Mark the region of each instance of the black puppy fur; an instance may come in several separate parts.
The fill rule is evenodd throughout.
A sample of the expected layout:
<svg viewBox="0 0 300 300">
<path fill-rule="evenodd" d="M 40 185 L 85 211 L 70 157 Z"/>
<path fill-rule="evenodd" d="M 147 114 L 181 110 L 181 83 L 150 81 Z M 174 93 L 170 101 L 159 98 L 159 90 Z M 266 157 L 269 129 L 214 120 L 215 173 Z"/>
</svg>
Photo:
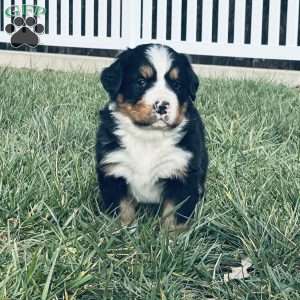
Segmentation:
<svg viewBox="0 0 300 300">
<path fill-rule="evenodd" d="M 109 95 L 109 102 L 100 112 L 100 124 L 96 139 L 96 168 L 98 181 L 102 199 L 101 203 L 104 210 L 114 215 L 118 215 L 121 201 L 131 195 L 130 183 L 127 177 L 108 175 L 102 162 L 106 155 L 123 148 L 120 139 L 116 132 L 119 126 L 114 117 L 110 105 L 114 107 L 114 110 L 118 111 L 120 94 L 123 103 L 136 105 L 143 96 L 155 83 L 158 76 L 157 71 L 154 67 L 151 79 L 143 80 L 141 85 L 139 68 L 144 65 L 151 65 L 145 52 L 154 44 L 140 45 L 134 49 L 129 49 L 121 53 L 113 64 L 101 73 L 101 83 Z M 158 204 L 162 206 L 164 201 L 171 201 L 178 208 L 175 214 L 177 224 L 184 223 L 192 216 L 196 205 L 203 195 L 208 163 L 208 157 L 205 142 L 204 126 L 194 104 L 199 83 L 186 56 L 175 52 L 172 48 L 165 47 L 172 58 L 171 68 L 179 69 L 179 78 L 172 80 L 169 74 L 164 75 L 167 87 L 176 94 L 180 108 L 185 108 L 183 114 L 187 121 L 184 125 L 182 138 L 176 143 L 176 147 L 193 154 L 188 163 L 188 167 L 183 176 L 172 176 L 168 178 L 159 178 L 159 182 L 163 188 L 160 202 Z M 137 118 L 132 120 L 135 126 L 146 129 L 152 127 L 150 123 Z M 171 124 L 167 130 L 172 130 L 180 124 Z M 136 157 L 137 161 L 143 158 L 143 153 Z"/>
</svg>

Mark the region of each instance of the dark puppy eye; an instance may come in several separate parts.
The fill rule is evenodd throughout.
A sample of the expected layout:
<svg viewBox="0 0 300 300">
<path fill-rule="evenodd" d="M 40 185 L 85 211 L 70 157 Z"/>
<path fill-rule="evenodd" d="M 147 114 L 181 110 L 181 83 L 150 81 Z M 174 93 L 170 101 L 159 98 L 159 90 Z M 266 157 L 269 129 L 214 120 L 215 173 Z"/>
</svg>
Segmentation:
<svg viewBox="0 0 300 300">
<path fill-rule="evenodd" d="M 141 78 L 140 77 L 137 81 L 137 85 L 142 88 L 146 86 L 147 83 L 145 79 Z"/>
</svg>

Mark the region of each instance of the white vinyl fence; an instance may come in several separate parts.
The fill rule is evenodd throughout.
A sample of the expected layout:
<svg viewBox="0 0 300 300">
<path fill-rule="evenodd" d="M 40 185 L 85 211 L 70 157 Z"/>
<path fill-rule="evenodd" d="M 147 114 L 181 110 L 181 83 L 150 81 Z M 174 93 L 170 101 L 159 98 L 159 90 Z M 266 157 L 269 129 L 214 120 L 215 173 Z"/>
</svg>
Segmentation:
<svg viewBox="0 0 300 300">
<path fill-rule="evenodd" d="M 188 54 L 218 56 L 258 58 L 292 60 L 300 60 L 299 31 L 299 0 L 268 0 L 268 23 L 263 25 L 264 0 L 252 0 L 246 9 L 247 0 L 149 0 L 26 0 L 27 5 L 38 5 L 48 8 L 46 16 L 37 17 L 39 22 L 46 25 L 46 33 L 40 36 L 40 45 L 102 49 L 122 49 L 149 42 L 162 43 L 173 47 L 177 50 Z M 12 4 L 10 0 L 1 0 L 3 4 L 1 10 L 0 42 L 9 43 L 10 36 L 4 31 L 5 25 L 11 22 L 11 18 L 4 15 L 4 9 Z M 287 1 L 286 22 L 282 25 L 281 1 Z M 280 26 L 284 26 L 284 42 L 280 42 Z M 22 4 L 22 0 L 15 0 L 15 5 Z M 264 30 L 266 38 L 262 44 Z M 215 10 L 215 3 L 219 4 Z M 246 42 L 246 34 L 249 40 Z M 249 20 L 249 10 L 251 11 Z"/>
</svg>

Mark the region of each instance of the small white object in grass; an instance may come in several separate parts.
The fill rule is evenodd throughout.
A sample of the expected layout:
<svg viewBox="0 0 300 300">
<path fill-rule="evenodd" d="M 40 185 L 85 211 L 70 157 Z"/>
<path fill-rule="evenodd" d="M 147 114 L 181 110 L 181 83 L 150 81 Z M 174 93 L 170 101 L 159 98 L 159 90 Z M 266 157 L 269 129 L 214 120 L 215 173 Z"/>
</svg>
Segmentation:
<svg viewBox="0 0 300 300">
<path fill-rule="evenodd" d="M 231 269 L 231 273 L 228 273 L 224 274 L 224 282 L 227 282 L 231 280 L 238 279 L 244 279 L 250 277 L 250 273 L 247 271 L 252 265 L 252 263 L 249 257 L 242 259 L 240 267 L 232 267 Z"/>
<path fill-rule="evenodd" d="M 132 234 L 136 232 L 137 231 L 138 223 L 136 220 L 135 222 L 128 226 L 127 227 L 128 231 Z"/>
</svg>

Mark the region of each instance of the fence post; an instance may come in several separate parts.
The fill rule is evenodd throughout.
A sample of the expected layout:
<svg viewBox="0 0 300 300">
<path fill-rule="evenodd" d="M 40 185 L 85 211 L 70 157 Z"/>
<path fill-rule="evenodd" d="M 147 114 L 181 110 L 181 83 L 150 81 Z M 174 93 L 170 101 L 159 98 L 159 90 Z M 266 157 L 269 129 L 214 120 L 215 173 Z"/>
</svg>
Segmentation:
<svg viewBox="0 0 300 300">
<path fill-rule="evenodd" d="M 123 14 L 122 20 L 123 38 L 127 40 L 127 43 L 130 48 L 135 47 L 138 43 L 139 38 L 140 40 L 140 31 L 141 9 L 141 0 L 123 0 Z"/>
</svg>

